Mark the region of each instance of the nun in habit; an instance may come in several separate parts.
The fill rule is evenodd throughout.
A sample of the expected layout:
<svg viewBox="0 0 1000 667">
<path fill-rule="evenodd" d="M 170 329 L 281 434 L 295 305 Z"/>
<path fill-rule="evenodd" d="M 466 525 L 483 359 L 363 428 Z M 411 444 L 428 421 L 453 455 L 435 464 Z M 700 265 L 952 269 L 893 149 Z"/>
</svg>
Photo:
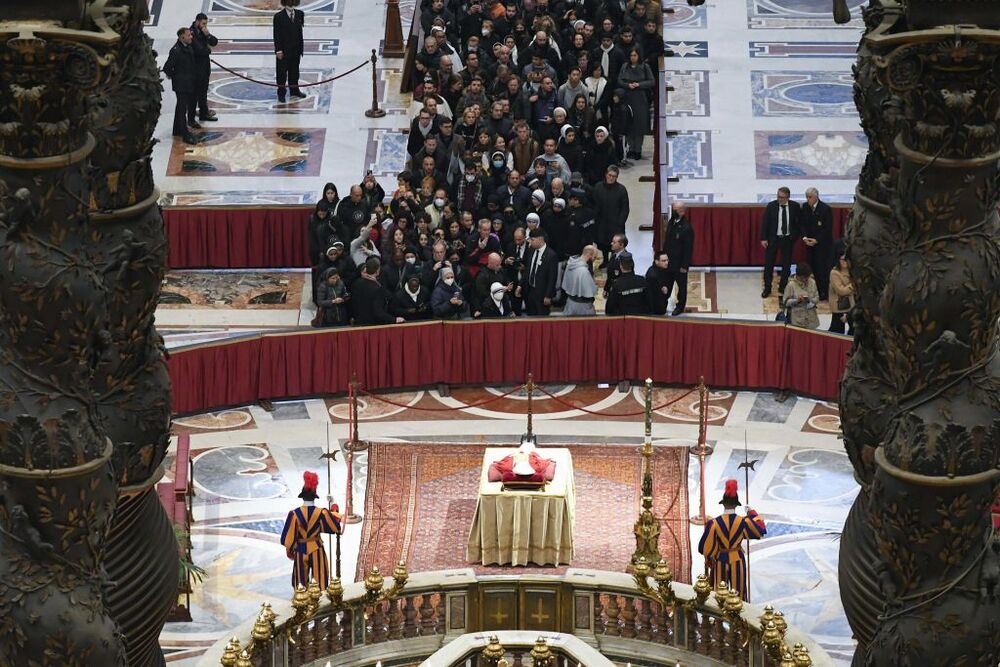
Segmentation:
<svg viewBox="0 0 1000 667">
<path fill-rule="evenodd" d="M 484 299 L 480 307 L 481 317 L 485 319 L 492 318 L 498 318 L 513 317 L 514 315 L 506 286 L 498 282 L 493 282 L 490 287 L 490 299 Z"/>
</svg>

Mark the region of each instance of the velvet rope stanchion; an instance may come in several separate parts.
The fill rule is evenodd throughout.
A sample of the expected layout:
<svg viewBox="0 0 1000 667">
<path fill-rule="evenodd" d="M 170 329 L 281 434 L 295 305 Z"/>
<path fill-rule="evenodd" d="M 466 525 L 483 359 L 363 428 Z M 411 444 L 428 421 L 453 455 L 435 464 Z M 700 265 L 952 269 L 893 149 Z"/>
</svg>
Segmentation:
<svg viewBox="0 0 1000 667">
<path fill-rule="evenodd" d="M 378 104 L 377 70 L 376 67 L 377 59 L 376 50 L 372 49 L 370 60 L 372 69 L 372 104 L 371 108 L 365 111 L 365 116 L 371 118 L 380 118 L 386 116 L 386 111 L 380 108 Z"/>
<path fill-rule="evenodd" d="M 357 407 L 358 395 L 358 382 L 355 374 L 352 375 L 349 387 L 350 404 L 349 429 L 350 437 L 345 446 L 347 462 L 347 473 L 345 511 L 344 520 L 346 524 L 358 523 L 363 519 L 353 511 L 353 465 L 355 453 L 366 450 L 369 443 L 360 441 L 358 437 L 358 411 Z"/>
<path fill-rule="evenodd" d="M 609 413 L 591 410 L 564 400 L 548 391 L 539 385 L 534 385 L 534 387 L 551 399 L 562 405 L 571 409 L 580 411 L 594 416 L 615 417 L 627 417 L 644 415 L 646 411 L 642 410 L 636 412 L 614 413 Z M 692 388 L 683 394 L 675 398 L 658 405 L 651 408 L 654 411 L 662 409 L 678 402 L 693 393 L 698 388 Z"/>
<path fill-rule="evenodd" d="M 705 477 L 705 463 L 706 457 L 712 454 L 714 450 L 707 442 L 707 429 L 708 391 L 704 381 L 704 377 L 700 377 L 698 386 L 699 398 L 699 431 L 697 445 L 689 448 L 690 454 L 697 457 L 699 462 L 699 514 L 690 518 L 692 524 L 700 526 L 705 524 L 708 520 L 706 508 Z"/>
</svg>

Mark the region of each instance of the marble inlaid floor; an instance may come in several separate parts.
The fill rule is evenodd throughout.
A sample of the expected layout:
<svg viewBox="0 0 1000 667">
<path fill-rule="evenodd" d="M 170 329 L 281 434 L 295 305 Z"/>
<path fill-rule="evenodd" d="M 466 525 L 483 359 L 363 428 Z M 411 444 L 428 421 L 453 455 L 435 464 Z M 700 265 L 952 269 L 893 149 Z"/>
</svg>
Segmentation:
<svg viewBox="0 0 1000 667">
<path fill-rule="evenodd" d="M 197 587 L 192 599 L 193 622 L 167 625 L 161 639 L 172 664 L 191 666 L 204 648 L 256 612 L 261 602 L 290 596 L 289 564 L 277 540 L 285 513 L 295 505 L 304 469 L 317 470 L 324 495 L 329 480 L 322 456 L 328 446 L 337 451 L 348 436 L 345 397 L 275 403 L 270 413 L 256 405 L 176 419 L 174 434 L 189 434 L 195 464 L 194 559 L 209 572 L 205 583 Z M 717 512 L 725 478 L 738 476 L 745 454 L 760 461 L 750 476 L 750 501 L 768 521 L 769 536 L 752 548 L 752 601 L 774 603 L 795 624 L 810 633 L 845 664 L 853 646 L 839 599 L 836 573 L 838 536 L 857 490 L 841 441 L 835 405 L 796 397 L 779 404 L 772 395 L 749 392 L 711 392 L 708 437 L 715 450 L 705 466 L 708 512 Z M 481 443 L 514 443 L 524 430 L 526 402 L 523 391 L 474 409 L 463 406 L 506 393 L 511 387 L 455 389 L 448 398 L 424 389 L 386 396 L 393 404 L 366 395 L 359 406 L 360 437 L 392 442 Z M 624 416 L 596 418 L 536 394 L 534 428 L 540 443 L 641 443 L 641 418 Z M 563 401 L 615 416 L 641 411 L 641 391 L 618 392 L 614 387 L 559 385 L 546 388 Z M 697 399 L 692 395 L 655 414 L 653 436 L 657 446 L 690 446 L 697 437 Z M 349 578 L 356 568 L 361 528 L 352 524 L 344 535 L 342 570 Z M 367 454 L 355 458 L 353 492 L 355 512 L 362 513 L 367 474 Z M 333 498 L 344 507 L 347 470 L 342 456 L 338 456 L 329 477 Z M 698 507 L 698 462 L 691 462 L 688 484 L 692 509 Z M 653 402 L 657 405 L 684 394 L 681 389 L 656 389 Z M 453 407 L 455 412 L 421 412 L 424 407 Z M 692 525 L 691 538 L 696 547 L 701 529 Z M 625 517 L 622 530 L 628 532 L 633 517 Z M 696 554 L 692 575 L 702 571 Z"/>
<path fill-rule="evenodd" d="M 749 0 L 690 8 L 684 0 L 669 0 L 676 13 L 667 17 L 665 39 L 676 55 L 667 61 L 673 92 L 668 103 L 668 126 L 681 134 L 669 141 L 671 169 L 682 181 L 669 185 L 671 192 L 693 201 L 739 203 L 771 200 L 777 187 L 788 184 L 795 198 L 801 200 L 806 187 L 816 186 L 826 201 L 850 201 L 867 146 L 853 102 L 851 70 L 862 25 L 860 15 L 861 0 L 849 0 L 853 20 L 846 26 L 837 26 L 832 19 L 830 3 L 825 0 Z"/>
</svg>

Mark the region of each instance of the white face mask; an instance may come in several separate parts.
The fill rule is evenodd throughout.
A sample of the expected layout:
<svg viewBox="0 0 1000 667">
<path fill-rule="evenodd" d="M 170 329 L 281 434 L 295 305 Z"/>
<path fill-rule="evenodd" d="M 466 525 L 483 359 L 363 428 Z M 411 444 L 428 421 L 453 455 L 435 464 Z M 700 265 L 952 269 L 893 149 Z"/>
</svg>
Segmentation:
<svg viewBox="0 0 1000 667">
<path fill-rule="evenodd" d="M 443 278 L 443 283 L 449 286 L 453 285 L 454 283 L 454 278 Z"/>
<path fill-rule="evenodd" d="M 443 207 L 445 203 L 444 199 L 440 198 L 435 198 L 433 201 L 435 207 L 439 208 L 443 208 Z"/>
<path fill-rule="evenodd" d="M 474 174 L 466 174 L 465 177 L 466 182 L 470 183 L 474 182 L 476 178 Z"/>
<path fill-rule="evenodd" d="M 497 302 L 503 301 L 502 300 L 505 293 L 504 291 L 498 291 L 493 293 L 492 294 L 492 298 Z"/>
<path fill-rule="evenodd" d="M 413 257 L 408 257 L 404 260 L 409 264 L 415 264 L 417 258 Z"/>
</svg>

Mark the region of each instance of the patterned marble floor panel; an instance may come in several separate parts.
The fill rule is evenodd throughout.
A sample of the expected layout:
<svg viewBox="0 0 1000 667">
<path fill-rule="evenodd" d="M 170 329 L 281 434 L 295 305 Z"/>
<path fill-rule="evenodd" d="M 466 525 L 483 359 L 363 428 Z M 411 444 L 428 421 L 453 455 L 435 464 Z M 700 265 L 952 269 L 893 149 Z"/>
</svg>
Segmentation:
<svg viewBox="0 0 1000 667">
<path fill-rule="evenodd" d="M 192 177 L 295 175 L 312 176 L 319 175 L 325 129 L 240 128 L 207 129 L 194 132 L 198 142 L 194 145 L 174 144 L 166 175 Z"/>
<path fill-rule="evenodd" d="M 283 114 L 292 113 L 328 114 L 332 95 L 332 84 L 309 86 L 302 89 L 308 96 L 303 99 L 290 98 L 287 102 L 280 103 L 273 88 L 265 87 L 246 80 L 228 72 L 217 70 L 211 74 L 209 89 L 209 104 L 212 109 L 221 114 L 270 112 Z M 301 69 L 300 74 L 300 82 L 304 84 L 314 83 L 328 79 L 335 74 L 334 70 Z M 275 77 L 274 68 L 251 68 L 234 70 L 245 76 L 264 81 L 273 81 Z"/>
<path fill-rule="evenodd" d="M 196 488 L 193 535 L 195 561 L 209 573 L 204 583 L 197 586 L 192 599 L 193 622 L 169 624 L 160 639 L 173 664 L 191 665 L 207 646 L 256 612 L 261 601 L 283 599 L 291 594 L 288 562 L 278 540 L 285 512 L 295 505 L 304 469 L 318 472 L 321 492 L 344 506 L 348 471 L 339 454 L 328 469 L 322 453 L 341 449 L 348 434 L 346 401 L 342 396 L 274 403 L 273 410 L 247 406 L 174 420 L 174 433 L 190 435 Z M 837 538 L 857 488 L 837 434 L 836 405 L 793 397 L 779 404 L 767 393 L 713 391 L 709 398 L 709 440 L 716 450 L 705 462 L 707 510 L 714 512 L 726 478 L 739 475 L 741 491 L 769 522 L 768 537 L 753 546 L 752 594 L 755 603 L 772 603 L 842 659 L 854 649 L 837 592 Z M 514 444 L 523 432 L 526 394 L 511 387 L 455 388 L 447 398 L 427 389 L 363 399 L 359 416 L 361 438 L 405 444 L 436 442 L 439 449 L 477 444 Z M 535 429 L 541 445 L 572 442 L 586 448 L 609 443 L 637 445 L 642 441 L 641 392 L 591 386 L 545 385 L 552 397 L 537 398 Z M 688 396 L 656 411 L 653 437 L 656 445 L 680 447 L 695 443 L 697 398 Z M 350 579 L 357 568 L 361 531 L 351 525 L 342 540 L 342 573 Z M 362 513 L 367 483 L 367 451 L 355 457 L 352 488 L 355 511 Z M 687 489 L 693 513 L 700 499 L 698 462 L 690 460 Z M 653 402 L 658 405 L 684 395 L 685 389 L 655 389 Z M 758 459 L 747 490 L 739 465 L 746 457 Z M 554 399 L 611 415 L 603 418 L 568 409 Z M 421 412 L 420 407 L 455 407 L 453 412 Z M 693 525 L 689 534 L 695 547 L 701 530 Z M 488 399 L 496 400 L 483 408 L 462 407 Z M 702 566 L 697 554 L 690 575 L 699 574 Z"/>
<path fill-rule="evenodd" d="M 858 129 L 859 123 L 852 96 L 851 70 L 862 25 L 860 15 L 861 0 L 849 0 L 853 20 L 846 27 L 834 24 L 827 0 L 746 0 L 739 6 L 702 6 L 699 12 L 680 9 L 665 18 L 665 40 L 676 55 L 668 61 L 668 84 L 676 89 L 668 95 L 667 127 L 680 133 L 670 140 L 671 174 L 682 178 L 669 186 L 671 194 L 692 202 L 741 203 L 757 201 L 758 193 L 772 191 L 776 185 L 788 185 L 797 194 L 814 185 L 828 201 L 850 200 L 867 145 Z"/>
</svg>

